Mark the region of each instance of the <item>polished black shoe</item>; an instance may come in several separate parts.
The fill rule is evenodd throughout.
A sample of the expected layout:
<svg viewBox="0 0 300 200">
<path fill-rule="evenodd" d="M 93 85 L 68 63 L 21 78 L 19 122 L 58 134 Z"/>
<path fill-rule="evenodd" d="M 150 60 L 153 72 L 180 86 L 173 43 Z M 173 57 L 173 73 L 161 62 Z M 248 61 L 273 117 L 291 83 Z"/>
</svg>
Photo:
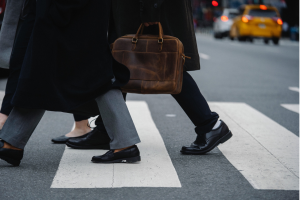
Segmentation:
<svg viewBox="0 0 300 200">
<path fill-rule="evenodd" d="M 0 141 L 0 159 L 4 160 L 8 163 L 15 166 L 19 166 L 22 159 L 23 158 L 24 150 L 16 150 L 3 148 L 4 144 L 4 142 L 2 141 Z"/>
<path fill-rule="evenodd" d="M 197 155 L 204 154 L 210 151 L 216 147 L 221 143 L 223 143 L 230 139 L 232 136 L 232 134 L 227 125 L 222 121 L 219 127 L 207 133 L 202 135 L 198 135 L 196 141 L 189 146 L 183 146 L 181 150 L 182 155 L 183 154 L 192 154 Z"/>
<path fill-rule="evenodd" d="M 104 154 L 105 155 L 97 156 L 93 156 L 92 161 L 94 163 L 132 163 L 136 162 L 141 161 L 140 153 L 138 147 L 135 145 L 131 147 L 121 151 L 114 153 L 114 150 L 111 150 Z"/>
<path fill-rule="evenodd" d="M 78 137 L 68 137 L 64 135 L 59 137 L 53 138 L 51 141 L 54 143 L 61 144 L 65 144 L 66 143 L 68 139 L 72 138 L 76 139 L 74 138 L 82 138 L 86 136 L 88 134 L 83 135 Z"/>
<path fill-rule="evenodd" d="M 110 138 L 105 130 L 100 129 L 97 127 L 96 127 L 84 137 L 82 138 L 70 138 L 66 143 L 67 146 L 76 149 L 106 149 L 104 150 L 110 149 Z"/>
</svg>

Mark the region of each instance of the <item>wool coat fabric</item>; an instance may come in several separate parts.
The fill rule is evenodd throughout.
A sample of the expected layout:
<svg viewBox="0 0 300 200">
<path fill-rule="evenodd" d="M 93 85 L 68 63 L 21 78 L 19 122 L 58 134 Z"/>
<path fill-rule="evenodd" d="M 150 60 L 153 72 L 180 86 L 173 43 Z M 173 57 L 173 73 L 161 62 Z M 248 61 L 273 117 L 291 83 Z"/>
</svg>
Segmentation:
<svg viewBox="0 0 300 200">
<path fill-rule="evenodd" d="M 12 51 L 15 38 L 18 25 L 19 19 L 21 13 L 23 2 L 23 0 L 7 0 L 6 3 L 6 8 L 4 16 L 3 22 L 0 33 L 0 68 L 4 68 L 8 69 L 9 67 L 10 58 Z"/>
<path fill-rule="evenodd" d="M 95 115 L 99 114 L 95 98 L 113 87 L 119 87 L 127 83 L 130 75 L 129 70 L 125 66 L 118 63 L 113 59 L 110 50 L 107 35 L 111 5 L 111 0 L 40 0 L 36 2 L 36 18 L 34 27 L 24 60 L 17 89 L 12 101 L 12 105 L 27 108 L 67 112 L 88 115 Z M 111 81 L 115 78 L 114 82 Z"/>
<path fill-rule="evenodd" d="M 117 38 L 127 34 L 135 34 L 142 22 L 161 22 L 165 34 L 177 37 L 183 43 L 185 50 L 185 55 L 191 57 L 191 59 L 186 59 L 186 63 L 184 68 L 186 71 L 199 70 L 200 68 L 199 54 L 198 52 L 194 29 L 192 11 L 191 0 L 112 0 L 112 14 L 110 30 L 110 42 L 112 43 Z M 154 34 L 158 34 L 157 26 L 153 25 L 145 29 L 144 33 Z"/>
</svg>

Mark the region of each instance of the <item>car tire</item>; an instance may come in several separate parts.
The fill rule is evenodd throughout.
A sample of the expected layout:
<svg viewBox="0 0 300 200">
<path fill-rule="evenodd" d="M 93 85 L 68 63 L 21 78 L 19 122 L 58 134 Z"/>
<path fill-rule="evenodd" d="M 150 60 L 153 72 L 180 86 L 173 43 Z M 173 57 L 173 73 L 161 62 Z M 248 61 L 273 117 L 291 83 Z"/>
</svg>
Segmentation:
<svg viewBox="0 0 300 200">
<path fill-rule="evenodd" d="M 232 36 L 228 37 L 230 38 L 230 40 L 234 41 L 234 37 L 230 37 Z"/>
<path fill-rule="evenodd" d="M 217 33 L 214 33 L 214 38 L 217 39 L 222 39 L 222 38 L 221 34 Z"/>
<path fill-rule="evenodd" d="M 251 43 L 253 43 L 254 39 L 253 41 L 253 38 L 249 37 L 251 38 L 248 38 L 248 41 Z"/>
<path fill-rule="evenodd" d="M 238 41 L 242 42 L 246 41 L 246 38 L 244 37 L 238 37 Z"/>
<path fill-rule="evenodd" d="M 274 45 L 279 45 L 279 38 L 273 38 L 272 40 Z"/>
<path fill-rule="evenodd" d="M 269 44 L 269 39 L 264 39 L 264 42 L 266 45 Z"/>
</svg>

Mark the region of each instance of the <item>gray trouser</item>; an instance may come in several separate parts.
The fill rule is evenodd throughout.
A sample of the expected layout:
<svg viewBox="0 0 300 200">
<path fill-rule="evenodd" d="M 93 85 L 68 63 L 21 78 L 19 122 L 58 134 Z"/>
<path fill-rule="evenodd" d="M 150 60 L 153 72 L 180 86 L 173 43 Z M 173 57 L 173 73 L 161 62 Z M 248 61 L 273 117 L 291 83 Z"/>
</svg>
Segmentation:
<svg viewBox="0 0 300 200">
<path fill-rule="evenodd" d="M 132 120 L 127 107 L 124 101 L 121 91 L 117 89 L 113 89 L 104 94 L 103 94 L 96 98 L 97 103 L 106 129 L 111 140 L 110 147 L 112 149 L 118 149 L 127 147 L 139 143 L 140 141 L 139 137 Z M 46 110 L 30 109 L 26 109 L 22 108 L 14 107 L 0 133 L 0 138 L 6 142 L 18 148 L 23 149 L 43 116 Z"/>
</svg>

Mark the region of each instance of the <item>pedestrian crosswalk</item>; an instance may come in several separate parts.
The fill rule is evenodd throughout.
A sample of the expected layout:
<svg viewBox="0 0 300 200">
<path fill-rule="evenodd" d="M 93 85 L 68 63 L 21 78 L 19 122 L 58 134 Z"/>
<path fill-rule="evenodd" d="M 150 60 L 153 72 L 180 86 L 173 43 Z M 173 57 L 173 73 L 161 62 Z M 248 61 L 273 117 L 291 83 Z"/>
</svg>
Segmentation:
<svg viewBox="0 0 300 200">
<path fill-rule="evenodd" d="M 167 151 L 162 138 L 152 118 L 146 102 L 142 101 L 130 101 L 127 104 L 134 122 L 139 134 L 142 143 L 138 145 L 141 152 L 142 161 L 138 164 L 95 164 L 90 162 L 92 156 L 104 154 L 106 151 L 94 150 L 77 150 L 66 147 L 57 172 L 52 184 L 50 188 L 108 188 L 131 187 L 182 187 L 178 177 L 178 176 Z"/>
<path fill-rule="evenodd" d="M 249 182 L 255 189 L 272 190 L 298 190 L 299 186 L 299 141 L 298 137 L 274 121 L 245 103 L 213 102 L 209 102 L 211 109 L 219 113 L 220 117 L 228 124 L 233 133 L 233 138 L 226 143 L 218 147 L 223 154 L 230 162 Z M 137 164 L 114 164 L 100 165 L 89 162 L 92 156 L 104 153 L 106 151 L 92 150 L 77 150 L 66 148 L 62 158 L 55 177 L 50 188 L 109 188 L 132 187 L 181 187 L 181 183 L 173 164 L 158 130 L 152 118 L 146 102 L 144 101 L 129 101 L 127 104 L 142 141 L 139 145 L 142 157 L 142 161 Z"/>
<path fill-rule="evenodd" d="M 299 138 L 294 134 L 274 121 L 245 103 L 229 102 L 209 102 L 211 109 L 219 114 L 221 118 L 227 123 L 234 135 L 228 142 L 219 146 L 219 149 L 228 160 L 246 179 L 255 189 L 270 190 L 299 190 Z M 51 188 L 110 188 L 133 187 L 171 187 L 175 188 L 182 187 L 180 180 L 160 134 L 152 118 L 151 113 L 145 101 L 128 101 L 127 104 L 142 142 L 139 146 L 143 160 L 137 164 L 95 164 L 90 162 L 92 156 L 105 153 L 107 151 L 95 150 L 77 150 L 66 147 L 55 176 L 52 183 Z M 280 104 L 287 109 L 299 113 L 299 104 Z M 4 92 L 0 90 L 0 102 L 4 96 Z M 294 87 L 289 89 L 293 91 L 299 92 L 299 88 Z M 166 114 L 167 117 L 176 117 L 176 114 Z"/>
<path fill-rule="evenodd" d="M 255 189 L 284 190 L 298 190 L 299 186 L 299 141 L 298 137 L 277 123 L 245 103 L 223 103 L 218 102 L 214 103 L 210 103 L 211 109 L 218 112 L 221 118 L 227 123 L 234 135 L 234 137 L 226 143 L 219 146 L 219 148 L 227 159 L 239 170 Z"/>
</svg>

